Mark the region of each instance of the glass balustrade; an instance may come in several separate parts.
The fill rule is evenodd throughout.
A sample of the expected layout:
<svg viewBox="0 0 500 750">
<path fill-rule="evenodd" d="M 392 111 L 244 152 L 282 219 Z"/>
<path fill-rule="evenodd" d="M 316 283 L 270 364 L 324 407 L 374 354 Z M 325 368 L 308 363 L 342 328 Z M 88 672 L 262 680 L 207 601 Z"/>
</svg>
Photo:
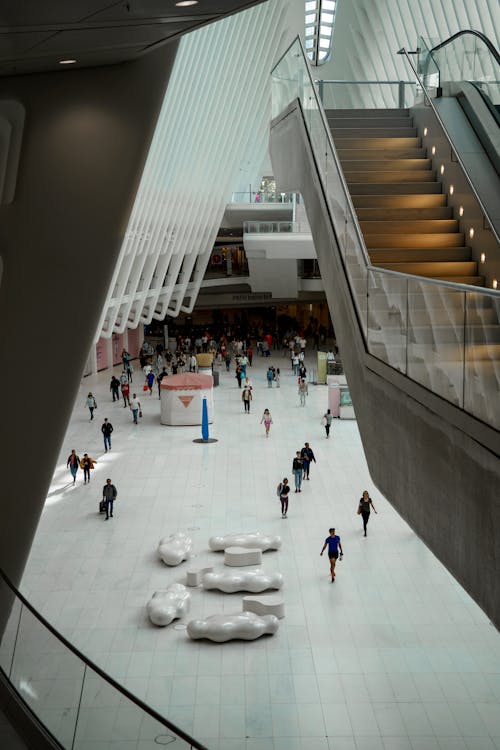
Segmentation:
<svg viewBox="0 0 500 750">
<path fill-rule="evenodd" d="M 4 573 L 0 570 L 0 600 L 4 607 L 11 605 L 10 616 L 0 644 L 0 668 L 20 698 L 47 732 L 66 750 L 86 750 L 90 748 L 153 750 L 160 745 L 171 745 L 176 750 L 208 750 L 205 746 L 197 742 L 134 696 L 91 662 L 56 631 L 50 625 L 9 582 Z"/>
<path fill-rule="evenodd" d="M 416 83 L 408 80 L 396 81 L 374 81 L 330 80 L 324 79 L 317 81 L 318 94 L 325 110 L 345 109 L 394 108 L 406 108 L 413 105 L 415 99 Z"/>
<path fill-rule="evenodd" d="M 232 193 L 231 203 L 244 204 L 263 204 L 270 203 L 274 204 L 279 203 L 291 204 L 293 201 L 293 193 L 281 193 L 269 191 L 251 190 L 246 191 L 236 192 Z"/>
<path fill-rule="evenodd" d="M 401 372 L 439 396 L 495 428 L 500 430 L 500 292 L 390 271 L 371 264 L 334 145 L 326 115 L 298 37 L 272 71 L 272 114 L 276 125 L 285 110 L 299 103 L 344 270 L 348 280 L 359 324 L 369 353 Z M 438 85 L 438 69 L 428 46 L 420 51 L 421 63 L 426 65 L 427 85 Z M 246 222 L 245 232 L 278 231 L 268 224 L 264 231 L 263 223 Z M 479 59 L 467 63 L 477 76 Z M 323 87 L 323 97 L 329 96 Z"/>
</svg>

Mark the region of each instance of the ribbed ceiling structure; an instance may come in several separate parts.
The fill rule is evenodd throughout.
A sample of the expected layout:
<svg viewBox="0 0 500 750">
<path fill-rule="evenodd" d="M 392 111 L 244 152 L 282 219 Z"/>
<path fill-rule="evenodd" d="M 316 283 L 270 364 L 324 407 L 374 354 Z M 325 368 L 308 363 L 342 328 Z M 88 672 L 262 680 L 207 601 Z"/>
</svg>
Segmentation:
<svg viewBox="0 0 500 750">
<path fill-rule="evenodd" d="M 97 335 L 107 337 L 143 323 L 193 309 L 225 208 L 232 192 L 260 179 L 259 171 L 266 158 L 270 115 L 270 71 L 276 57 L 284 46 L 287 23 L 286 0 L 273 0 L 185 36 L 182 40 L 155 133 Z"/>
<path fill-rule="evenodd" d="M 411 77 L 402 57 L 395 53 L 403 46 L 414 51 L 419 36 L 432 40 L 436 44 L 463 29 L 473 29 L 484 32 L 498 48 L 500 29 L 500 3 L 495 0 L 341 0 L 338 4 L 334 29 L 332 58 L 321 69 L 321 78 L 351 80 L 407 80 Z M 336 86 L 337 106 L 394 106 L 397 101 L 397 87 L 382 86 L 378 87 L 356 86 L 344 87 Z"/>
</svg>

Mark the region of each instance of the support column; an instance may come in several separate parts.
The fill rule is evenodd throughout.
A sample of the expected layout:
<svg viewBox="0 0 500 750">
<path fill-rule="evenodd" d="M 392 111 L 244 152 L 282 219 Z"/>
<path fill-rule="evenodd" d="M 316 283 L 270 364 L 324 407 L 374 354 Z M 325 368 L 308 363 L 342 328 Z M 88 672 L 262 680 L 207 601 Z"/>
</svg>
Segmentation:
<svg viewBox="0 0 500 750">
<path fill-rule="evenodd" d="M 133 62 L 118 65 L 0 78 L 0 98 L 19 101 L 26 112 L 15 196 L 11 204 L 0 206 L 0 261 L 4 263 L 0 287 L 0 349 L 4 354 L 4 365 L 0 372 L 0 389 L 3 394 L 2 489 L 0 496 L 0 565 L 15 584 L 19 583 L 27 559 L 73 405 L 119 252 L 178 45 L 171 43 Z M 12 367 L 16 365 L 16 395 L 13 399 Z M 3 628 L 2 615 L 6 608 L 0 605 L 0 634 Z M 28 355 L 35 368 L 25 366 Z"/>
</svg>

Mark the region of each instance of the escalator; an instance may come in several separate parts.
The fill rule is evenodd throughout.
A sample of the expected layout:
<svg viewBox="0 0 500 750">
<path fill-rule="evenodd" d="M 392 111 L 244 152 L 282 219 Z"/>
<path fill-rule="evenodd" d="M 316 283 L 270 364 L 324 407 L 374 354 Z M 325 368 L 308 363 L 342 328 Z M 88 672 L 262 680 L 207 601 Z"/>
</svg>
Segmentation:
<svg viewBox="0 0 500 750">
<path fill-rule="evenodd" d="M 500 625 L 500 558 L 496 533 L 500 510 L 497 490 L 500 474 L 500 291 L 487 287 L 491 273 L 477 261 L 482 246 L 465 233 L 451 199 L 453 192 L 437 170 L 421 123 L 432 107 L 410 106 L 409 110 L 323 110 L 298 38 L 273 70 L 273 117 L 270 141 L 271 159 L 280 190 L 299 191 L 303 195 L 327 298 L 339 342 L 367 460 L 374 483 L 495 622 Z M 500 252 L 495 230 L 476 233 L 488 244 L 488 256 Z M 465 176 L 459 182 L 471 188 L 468 209 L 474 199 L 489 228 L 488 218 Z M 457 178 L 458 162 L 445 166 Z M 475 554 L 471 557 L 466 549 L 473 539 Z"/>
</svg>

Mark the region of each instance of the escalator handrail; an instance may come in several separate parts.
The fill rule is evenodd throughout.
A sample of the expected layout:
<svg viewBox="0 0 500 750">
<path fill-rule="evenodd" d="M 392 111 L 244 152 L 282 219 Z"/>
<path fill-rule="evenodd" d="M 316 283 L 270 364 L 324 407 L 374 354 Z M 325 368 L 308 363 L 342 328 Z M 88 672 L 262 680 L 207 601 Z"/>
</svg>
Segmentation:
<svg viewBox="0 0 500 750">
<path fill-rule="evenodd" d="M 493 222 L 490 221 L 487 211 L 469 175 L 466 167 L 457 149 L 454 144 L 452 139 L 440 114 L 433 101 L 411 58 L 411 53 L 404 47 L 397 53 L 404 55 L 424 93 L 424 95 L 440 125 L 445 136 L 465 176 L 470 188 L 478 203 L 483 213 L 489 224 L 489 228 L 499 245 L 500 245 L 500 237 L 495 228 Z"/>
<path fill-rule="evenodd" d="M 0 578 L 29 612 L 34 616 L 36 620 L 81 661 L 128 700 L 149 716 L 189 744 L 197 750 L 208 750 L 205 746 L 195 740 L 130 692 L 93 662 L 53 627 L 33 606 L 21 593 L 11 581 L 1 567 L 0 569 Z M 11 682 L 8 675 L 5 676 Z"/>
<path fill-rule="evenodd" d="M 471 29 L 464 29 L 456 33 L 447 39 L 441 42 L 430 50 L 431 54 L 437 51 L 451 43 L 458 38 L 465 35 L 472 35 L 480 38 L 487 47 L 494 57 L 497 63 L 500 65 L 500 54 L 493 43 L 491 41 L 484 33 Z"/>
</svg>

